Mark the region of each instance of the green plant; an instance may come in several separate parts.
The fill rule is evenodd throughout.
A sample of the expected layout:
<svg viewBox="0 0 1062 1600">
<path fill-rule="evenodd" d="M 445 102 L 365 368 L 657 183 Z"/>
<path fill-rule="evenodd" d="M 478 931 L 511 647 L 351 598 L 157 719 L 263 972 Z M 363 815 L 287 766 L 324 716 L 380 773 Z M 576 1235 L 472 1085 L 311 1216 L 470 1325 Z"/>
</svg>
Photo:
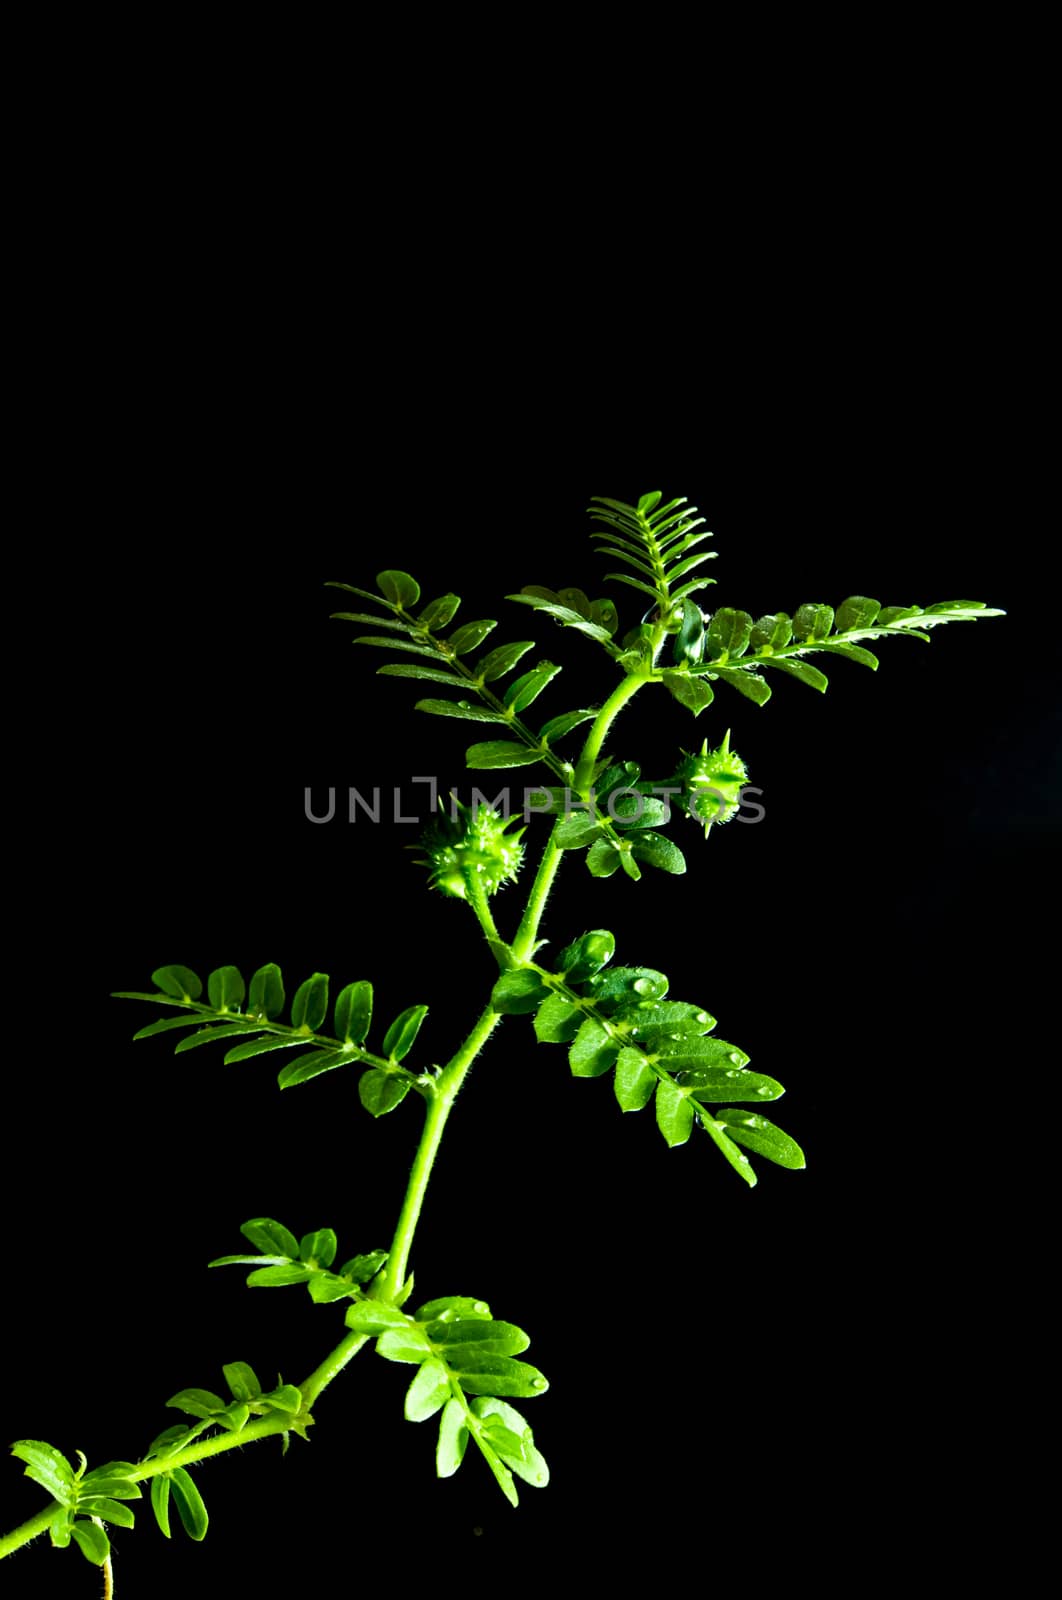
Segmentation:
<svg viewBox="0 0 1062 1600">
<path fill-rule="evenodd" d="M 383 1357 L 415 1367 L 405 1406 L 410 1421 L 438 1419 L 436 1458 L 440 1476 L 456 1472 L 470 1438 L 514 1505 L 518 1481 L 541 1487 L 547 1471 L 516 1401 L 535 1399 L 547 1389 L 543 1374 L 520 1358 L 530 1343 L 519 1327 L 492 1317 L 487 1303 L 461 1295 L 416 1300 L 409 1265 L 413 1238 L 444 1128 L 471 1064 L 505 1017 L 527 1015 L 540 1042 L 564 1045 L 575 1076 L 609 1076 L 624 1112 L 653 1106 L 658 1129 L 671 1148 L 703 1132 L 746 1183 L 756 1183 L 752 1155 L 794 1170 L 805 1163 L 798 1145 L 759 1109 L 783 1093 L 775 1078 L 749 1070 L 746 1053 L 714 1035 L 715 1019 L 696 1001 L 675 1000 L 663 972 L 645 966 L 606 929 L 567 927 L 568 943 L 549 961 L 541 935 L 548 896 L 565 857 L 591 878 L 685 873 L 685 856 L 666 828 L 683 813 L 710 833 L 736 817 L 748 773 L 725 732 L 677 754 L 669 771 L 644 775 L 639 763 L 606 749 L 617 716 L 642 689 L 660 685 L 695 718 L 712 706 L 719 684 L 762 706 L 777 672 L 822 691 L 827 681 L 808 656 L 831 653 L 876 668 L 868 642 L 904 632 L 922 640 L 939 623 L 1000 614 L 970 601 L 883 609 L 864 596 L 759 618 L 728 607 L 705 616 L 693 597 L 707 587 L 704 523 L 686 503 L 648 494 L 635 507 L 601 499 L 592 506 L 599 549 L 623 569 L 606 576 L 638 593 L 642 619 L 622 630 L 616 606 L 575 589 L 528 588 L 509 599 L 589 638 L 612 662 L 615 684 L 602 703 L 557 713 L 542 724 L 532 708 L 560 671 L 545 659 L 518 673 L 535 644 L 527 639 L 482 651 L 495 622 L 453 623 L 460 601 L 448 594 L 423 607 L 416 581 L 400 570 L 379 573 L 377 593 L 338 584 L 373 609 L 338 614 L 369 631 L 358 642 L 404 655 L 379 671 L 432 685 L 416 708 L 425 715 L 485 725 L 465 756 L 472 772 L 536 768 L 545 778 L 510 821 L 483 803 L 447 806 L 424 836 L 419 857 L 436 892 L 466 902 L 482 930 L 495 967 L 470 1031 L 444 1067 L 412 1064 L 427 1006 L 412 1003 L 383 1029 L 373 1027 L 373 989 L 366 979 L 348 983 L 331 1002 L 328 977 L 317 972 L 298 987 L 289 1006 L 278 967 L 267 964 L 246 981 L 235 966 L 218 967 L 206 980 L 178 965 L 154 972 L 155 991 L 123 996 L 165 1008 L 136 1038 L 175 1033 L 178 1053 L 220 1042 L 230 1063 L 282 1051 L 278 1085 L 287 1090 L 337 1068 L 356 1067 L 362 1104 L 377 1118 L 412 1096 L 425 1102 L 425 1127 L 391 1245 L 341 1259 L 329 1227 L 297 1238 L 281 1223 L 259 1216 L 242 1225 L 253 1254 L 220 1257 L 213 1265 L 247 1265 L 252 1287 L 304 1285 L 315 1304 L 345 1303 L 346 1334 L 306 1379 L 265 1389 L 248 1364 L 237 1361 L 223 1367 L 227 1395 L 190 1387 L 167 1402 L 189 1419 L 160 1433 L 139 1461 L 114 1461 L 88 1472 L 42 1441 L 19 1441 L 14 1452 L 52 1500 L 38 1515 L 0 1541 L 4 1555 L 46 1530 L 55 1545 L 76 1543 L 94 1563 L 107 1561 L 107 1526 L 128 1527 L 145 1483 L 160 1527 L 169 1533 L 172 1510 L 193 1539 L 206 1532 L 206 1512 L 189 1467 L 264 1436 L 307 1437 L 318 1397 L 370 1339 Z M 525 902 L 499 929 L 492 902 L 525 872 L 531 877 Z M 533 867 L 524 858 L 548 827 Z"/>
</svg>

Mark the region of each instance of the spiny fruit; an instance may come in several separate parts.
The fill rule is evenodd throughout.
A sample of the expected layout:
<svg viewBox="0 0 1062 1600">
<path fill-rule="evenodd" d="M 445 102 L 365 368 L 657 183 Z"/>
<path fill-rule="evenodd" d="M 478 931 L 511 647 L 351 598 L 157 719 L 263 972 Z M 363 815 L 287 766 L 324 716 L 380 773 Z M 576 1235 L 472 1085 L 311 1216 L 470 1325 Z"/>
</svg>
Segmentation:
<svg viewBox="0 0 1062 1600">
<path fill-rule="evenodd" d="M 681 803 L 685 805 L 690 816 L 704 822 L 706 839 L 712 824 L 722 825 L 736 815 L 740 805 L 742 787 L 747 781 L 747 770 L 743 761 L 729 746 L 730 729 L 720 747 L 710 751 L 706 739 L 698 755 L 686 754 L 675 775 L 675 779 L 682 785 Z"/>
<path fill-rule="evenodd" d="M 522 862 L 524 850 L 520 840 L 525 828 L 509 831 L 516 818 L 506 819 L 487 805 L 465 806 L 454 797 L 452 813 L 442 812 L 440 818 L 428 828 L 422 841 L 420 863 L 430 868 L 431 886 L 452 897 L 468 899 L 470 881 L 479 881 L 487 895 L 494 895 L 505 882 L 514 880 Z"/>
</svg>

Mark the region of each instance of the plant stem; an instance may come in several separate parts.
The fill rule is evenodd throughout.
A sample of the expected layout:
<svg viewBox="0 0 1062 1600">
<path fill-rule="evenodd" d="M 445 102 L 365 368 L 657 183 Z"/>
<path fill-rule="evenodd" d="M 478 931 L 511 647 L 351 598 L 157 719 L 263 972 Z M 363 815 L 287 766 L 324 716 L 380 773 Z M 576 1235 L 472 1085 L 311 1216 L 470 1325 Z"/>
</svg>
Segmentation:
<svg viewBox="0 0 1062 1600">
<path fill-rule="evenodd" d="M 598 713 L 583 747 L 576 769 L 575 785 L 581 799 L 589 799 L 592 769 L 600 754 L 604 741 L 613 722 L 625 705 L 648 679 L 640 674 L 628 674 L 621 681 Z"/>
<path fill-rule="evenodd" d="M 463 875 L 467 889 L 468 902 L 473 910 L 488 941 L 492 947 L 502 942 L 491 911 L 481 876 L 468 869 Z"/>
<path fill-rule="evenodd" d="M 463 1080 L 476 1057 L 501 1019 L 501 1015 L 488 1006 L 462 1045 L 446 1066 L 436 1083 L 436 1094 L 426 1102 L 425 1124 L 413 1163 L 405 1197 L 393 1239 L 388 1261 L 379 1282 L 377 1298 L 393 1301 L 405 1282 L 408 1260 L 429 1179 L 446 1123 Z"/>
<path fill-rule="evenodd" d="M 299 1387 L 304 1397 L 304 1409 L 308 1410 L 316 1400 L 318 1396 L 368 1341 L 369 1336 L 353 1333 L 346 1336 L 336 1348 Z"/>
<path fill-rule="evenodd" d="M 647 679 L 639 674 L 628 674 L 621 681 L 596 716 L 581 752 L 576 769 L 576 793 L 584 803 L 589 802 L 591 790 L 591 775 L 611 726 L 620 712 Z M 511 947 L 514 958 L 519 964 L 531 960 L 545 906 L 563 855 L 554 842 L 557 823 L 545 847 L 521 922 Z"/>
</svg>

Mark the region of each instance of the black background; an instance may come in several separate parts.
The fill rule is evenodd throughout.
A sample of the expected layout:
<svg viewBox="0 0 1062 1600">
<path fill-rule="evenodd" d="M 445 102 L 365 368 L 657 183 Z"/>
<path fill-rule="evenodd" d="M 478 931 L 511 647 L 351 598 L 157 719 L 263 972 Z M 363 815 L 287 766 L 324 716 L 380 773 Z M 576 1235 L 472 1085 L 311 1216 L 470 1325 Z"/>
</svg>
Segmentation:
<svg viewBox="0 0 1062 1600">
<path fill-rule="evenodd" d="M 731 729 L 766 815 L 701 838 L 680 822 L 687 876 L 598 882 L 567 862 L 543 929 L 555 950 L 589 926 L 615 930 L 620 960 L 656 965 L 789 1091 L 776 1116 L 807 1149 L 805 1173 L 760 1163 L 750 1192 L 702 1138 L 668 1152 L 647 1113 L 621 1117 L 608 1081 L 573 1081 L 560 1048 L 535 1046 L 527 1020 L 508 1020 L 475 1067 L 447 1132 L 413 1255 L 418 1299 L 470 1292 L 525 1328 L 552 1389 L 527 1408 L 554 1479 L 510 1510 L 478 1458 L 444 1484 L 433 1478 L 434 1428 L 401 1418 L 409 1371 L 363 1352 L 320 1401 L 311 1443 L 261 1444 L 199 1470 L 212 1521 L 205 1548 L 160 1538 L 146 1509 L 115 1545 L 119 1596 L 316 1582 L 318 1573 L 412 1583 L 565 1574 L 606 1582 L 676 1553 L 701 1576 L 816 1581 L 898 1559 L 923 1534 L 922 1573 L 979 1547 L 1010 1459 L 1000 1441 L 1002 1351 L 1026 1344 L 1041 1053 L 1031 1049 L 1036 954 L 1055 905 L 1046 875 L 1057 832 L 1057 714 L 1038 617 L 1049 582 L 1052 525 L 1036 486 L 1047 437 L 1037 404 L 1036 202 L 995 135 L 1003 111 L 972 73 L 973 115 L 928 88 L 929 143 L 897 149 L 908 79 L 884 94 L 880 133 L 850 149 L 843 127 L 798 107 L 805 144 L 764 123 L 755 93 L 717 140 L 691 192 L 652 200 L 667 176 L 617 155 L 618 117 L 573 175 L 579 214 L 559 219 L 537 153 L 486 198 L 460 152 L 392 173 L 376 128 L 331 187 L 271 103 L 258 123 L 191 150 L 195 105 L 181 103 L 169 137 L 143 149 L 122 102 L 62 131 L 19 250 L 26 281 L 15 315 L 26 351 L 11 442 L 21 491 L 9 547 L 10 955 L 2 1197 L 6 1222 L 5 1430 L 103 1460 L 136 1457 L 176 1415 L 163 1404 L 180 1387 L 217 1388 L 229 1360 L 298 1382 L 337 1340 L 342 1314 L 295 1290 L 253 1291 L 206 1261 L 241 1248 L 240 1222 L 273 1214 L 298 1233 L 333 1225 L 343 1256 L 388 1243 L 419 1125 L 414 1103 L 374 1123 L 338 1072 L 281 1095 L 272 1068 L 130 1038 L 155 1012 L 108 995 L 147 986 L 156 966 L 281 963 L 290 990 L 313 970 L 376 983 L 379 1020 L 427 1001 L 421 1059 L 445 1059 L 480 1008 L 493 971 L 468 911 L 427 891 L 409 825 L 306 821 L 304 789 L 401 789 L 407 814 L 424 804 L 418 774 L 470 793 L 462 726 L 413 712 L 418 686 L 373 676 L 377 653 L 352 646 L 330 578 L 365 586 L 386 566 L 465 597 L 458 619 L 498 617 L 492 642 L 532 636 L 565 669 L 540 702 L 544 716 L 605 694 L 611 668 L 595 646 L 503 600 L 526 582 L 609 591 L 586 534 L 589 496 L 686 495 L 704 511 L 719 554 L 704 601 L 762 612 L 864 592 L 890 604 L 970 597 L 1009 615 L 882 644 L 880 672 L 829 660 L 826 696 L 779 676 L 762 710 L 724 688 L 697 723 L 660 691 L 644 694 L 618 724 L 611 749 L 664 776 L 681 750 Z M 32 1546 L 4 1567 L 5 1595 L 89 1593 L 81 1558 Z M 36 1512 L 42 1494 L 7 1464 L 3 1525 Z M 614 587 L 625 621 L 637 620 L 638 597 Z M 951 39 L 938 73 L 956 95 Z M 504 931 L 521 891 L 494 902 Z M 1031 110 L 1015 137 L 1039 143 Z"/>
<path fill-rule="evenodd" d="M 416 1577 L 428 1543 L 465 1573 L 579 1566 L 606 1577 L 671 1537 L 694 1543 L 725 1527 L 712 1562 L 737 1571 L 754 1536 L 760 1560 L 831 1572 L 837 1518 L 883 1552 L 900 1502 L 907 1529 L 939 1519 L 938 1486 L 975 1475 L 980 1426 L 967 1364 L 992 1337 L 992 1245 L 1009 1136 L 987 1112 L 1019 1047 L 1006 1014 L 1034 927 L 1033 863 L 1050 836 L 1048 692 L 1015 642 L 1034 587 L 1008 552 L 1014 478 L 984 429 L 940 423 L 935 405 L 869 413 L 831 387 L 705 403 L 683 432 L 640 417 L 612 432 L 586 397 L 563 413 L 450 416 L 440 368 L 430 392 L 344 407 L 333 389 L 297 402 L 287 380 L 243 366 L 232 382 L 181 383 L 147 416 L 121 400 L 68 467 L 97 509 L 69 558 L 39 579 L 54 632 L 21 697 L 33 759 L 13 851 L 23 867 L 16 956 L 30 1027 L 15 1034 L 5 1194 L 18 1312 L 9 1336 L 6 1430 L 103 1459 L 136 1456 L 168 1421 L 165 1398 L 185 1385 L 218 1388 L 226 1360 L 298 1382 L 337 1338 L 342 1314 L 295 1290 L 253 1291 L 206 1261 L 241 1247 L 240 1222 L 272 1214 L 296 1231 L 335 1226 L 343 1255 L 387 1244 L 417 1134 L 416 1103 L 374 1124 L 340 1073 L 281 1095 L 269 1064 L 222 1067 L 219 1050 L 174 1059 L 165 1039 L 129 1041 L 156 1012 L 107 995 L 147 986 L 154 966 L 282 963 L 289 990 L 313 970 L 374 981 L 381 1024 L 409 1003 L 429 1002 L 421 1059 L 446 1059 L 481 1004 L 492 970 L 468 911 L 426 891 L 410 825 L 344 820 L 344 792 L 401 789 L 404 813 L 424 812 L 422 774 L 469 797 L 462 725 L 413 712 L 418 686 L 373 676 L 384 656 L 352 645 L 330 577 L 368 587 L 383 566 L 408 567 L 429 597 L 452 587 L 465 598 L 458 619 L 499 618 L 492 642 L 533 636 L 564 671 L 540 702 L 543 716 L 605 694 L 611 667 L 593 645 L 500 598 L 528 582 L 609 592 L 586 535 L 589 495 L 685 494 L 705 512 L 719 554 L 703 602 L 763 611 L 868 592 L 887 605 L 971 596 L 1008 609 L 1008 617 L 882 644 L 879 673 L 829 660 L 826 696 L 779 677 L 763 710 L 722 687 L 698 722 L 661 693 L 645 694 L 619 724 L 609 747 L 664 775 L 681 749 L 730 729 L 766 811 L 762 822 L 701 836 L 676 823 L 691 868 L 684 878 L 594 881 L 570 859 L 543 925 L 554 949 L 589 926 L 613 928 L 621 959 L 657 965 L 788 1091 L 777 1118 L 807 1149 L 808 1171 L 793 1175 L 759 1161 L 760 1186 L 749 1192 L 702 1138 L 669 1153 L 647 1113 L 621 1117 L 608 1081 L 573 1081 L 560 1048 L 535 1046 L 527 1020 L 510 1019 L 477 1064 L 447 1133 L 413 1255 L 418 1297 L 470 1292 L 527 1329 L 552 1390 L 527 1408 L 555 1480 L 512 1512 L 477 1458 L 446 1484 L 433 1479 L 434 1426 L 402 1421 L 409 1371 L 364 1352 L 319 1403 L 312 1444 L 262 1445 L 199 1470 L 213 1524 L 204 1550 L 152 1530 L 117 1535 L 116 1571 L 133 1594 L 240 1570 L 249 1583 L 305 1576 L 307 1560 Z M 13 1595 L 45 1558 L 80 1593 L 74 1559 L 29 1551 L 10 1570 Z M 336 820 L 316 827 L 304 817 L 304 788 L 340 791 Z M 8 1526 L 41 1500 L 12 1466 L 5 1495 Z M 494 902 L 504 931 L 519 900 L 514 888 Z M 626 620 L 637 620 L 637 596 L 611 588 Z"/>
</svg>

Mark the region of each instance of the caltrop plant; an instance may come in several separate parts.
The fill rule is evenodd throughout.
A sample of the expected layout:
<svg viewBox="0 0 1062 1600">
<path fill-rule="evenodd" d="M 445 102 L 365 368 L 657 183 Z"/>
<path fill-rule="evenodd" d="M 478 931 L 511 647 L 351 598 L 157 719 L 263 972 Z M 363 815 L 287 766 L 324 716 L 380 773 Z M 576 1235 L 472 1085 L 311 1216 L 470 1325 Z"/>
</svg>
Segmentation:
<svg viewBox="0 0 1062 1600">
<path fill-rule="evenodd" d="M 560 670 L 526 638 L 482 649 L 497 625 L 493 619 L 453 624 L 461 602 L 453 593 L 423 604 L 418 583 L 405 571 L 381 571 L 375 592 L 336 583 L 366 608 L 335 615 L 363 629 L 355 642 L 396 654 L 378 672 L 431 686 L 416 711 L 480 727 L 465 756 L 472 771 L 537 768 L 520 815 L 486 802 L 445 804 L 422 838 L 418 856 L 433 890 L 466 903 L 487 942 L 483 992 L 463 1040 L 444 1065 L 428 1064 L 417 1053 L 428 1005 L 418 999 L 382 1028 L 374 1017 L 372 983 L 360 978 L 331 993 L 329 977 L 316 971 L 288 997 L 277 965 L 262 966 L 248 980 L 232 965 L 201 978 L 184 966 L 159 967 L 151 990 L 118 996 L 163 1008 L 134 1037 L 174 1034 L 176 1053 L 217 1045 L 226 1063 L 277 1056 L 279 1089 L 297 1088 L 330 1071 L 354 1069 L 363 1108 L 379 1118 L 413 1098 L 423 1101 L 423 1128 L 390 1245 L 343 1257 L 330 1226 L 297 1238 L 283 1222 L 260 1216 L 242 1223 L 246 1251 L 219 1256 L 210 1266 L 240 1266 L 251 1286 L 303 1286 L 314 1303 L 343 1313 L 343 1334 L 304 1381 L 266 1387 L 246 1362 L 222 1367 L 224 1390 L 186 1387 L 165 1402 L 183 1419 L 159 1432 L 138 1457 L 94 1467 L 41 1440 L 19 1440 L 12 1451 L 49 1498 L 37 1514 L 0 1540 L 3 1557 L 46 1531 L 55 1547 L 75 1546 L 109 1575 L 110 1530 L 131 1528 L 144 1495 L 164 1536 L 178 1524 L 196 1541 L 207 1533 L 207 1514 L 193 1470 L 199 1462 L 266 1437 L 306 1437 L 323 1393 L 367 1343 L 383 1358 L 413 1368 L 404 1402 L 409 1422 L 435 1421 L 435 1460 L 441 1478 L 458 1471 L 470 1440 L 514 1507 L 520 1483 L 542 1488 L 549 1475 L 520 1404 L 544 1395 L 548 1380 L 523 1357 L 530 1338 L 479 1299 L 446 1293 L 417 1298 L 410 1264 L 412 1245 L 446 1124 L 473 1063 L 497 1027 L 530 1025 L 539 1043 L 564 1047 L 574 1076 L 610 1079 L 623 1112 L 648 1109 L 670 1148 L 702 1134 L 745 1184 L 757 1183 L 753 1157 L 796 1171 L 806 1164 L 799 1145 L 763 1111 L 784 1093 L 774 1076 L 750 1069 L 746 1052 L 715 1034 L 716 1020 L 700 1002 L 673 998 L 664 971 L 634 963 L 606 928 L 578 929 L 561 909 L 552 947 L 541 934 L 548 899 L 564 862 L 592 879 L 623 873 L 635 885 L 644 873 L 685 874 L 687 861 L 674 836 L 678 819 L 690 818 L 707 837 L 738 814 L 748 771 L 723 730 L 676 753 L 670 772 L 651 773 L 610 741 L 619 715 L 637 693 L 662 691 L 695 719 L 731 690 L 763 706 L 779 673 L 822 692 L 828 681 L 811 656 L 837 656 L 876 669 L 870 642 L 901 635 L 925 641 L 939 624 L 1002 614 L 970 600 L 886 608 L 864 595 L 759 617 L 728 606 L 706 613 L 694 597 L 708 588 L 705 520 L 686 501 L 651 492 L 632 505 L 600 497 L 590 507 L 595 545 L 612 563 L 606 577 L 636 595 L 636 615 L 622 622 L 612 599 L 592 599 L 580 588 L 527 587 L 509 600 L 583 636 L 611 660 L 616 682 L 603 703 L 540 714 Z M 522 905 L 496 921 L 494 906 L 516 900 L 515 882 L 528 884 Z"/>
</svg>

